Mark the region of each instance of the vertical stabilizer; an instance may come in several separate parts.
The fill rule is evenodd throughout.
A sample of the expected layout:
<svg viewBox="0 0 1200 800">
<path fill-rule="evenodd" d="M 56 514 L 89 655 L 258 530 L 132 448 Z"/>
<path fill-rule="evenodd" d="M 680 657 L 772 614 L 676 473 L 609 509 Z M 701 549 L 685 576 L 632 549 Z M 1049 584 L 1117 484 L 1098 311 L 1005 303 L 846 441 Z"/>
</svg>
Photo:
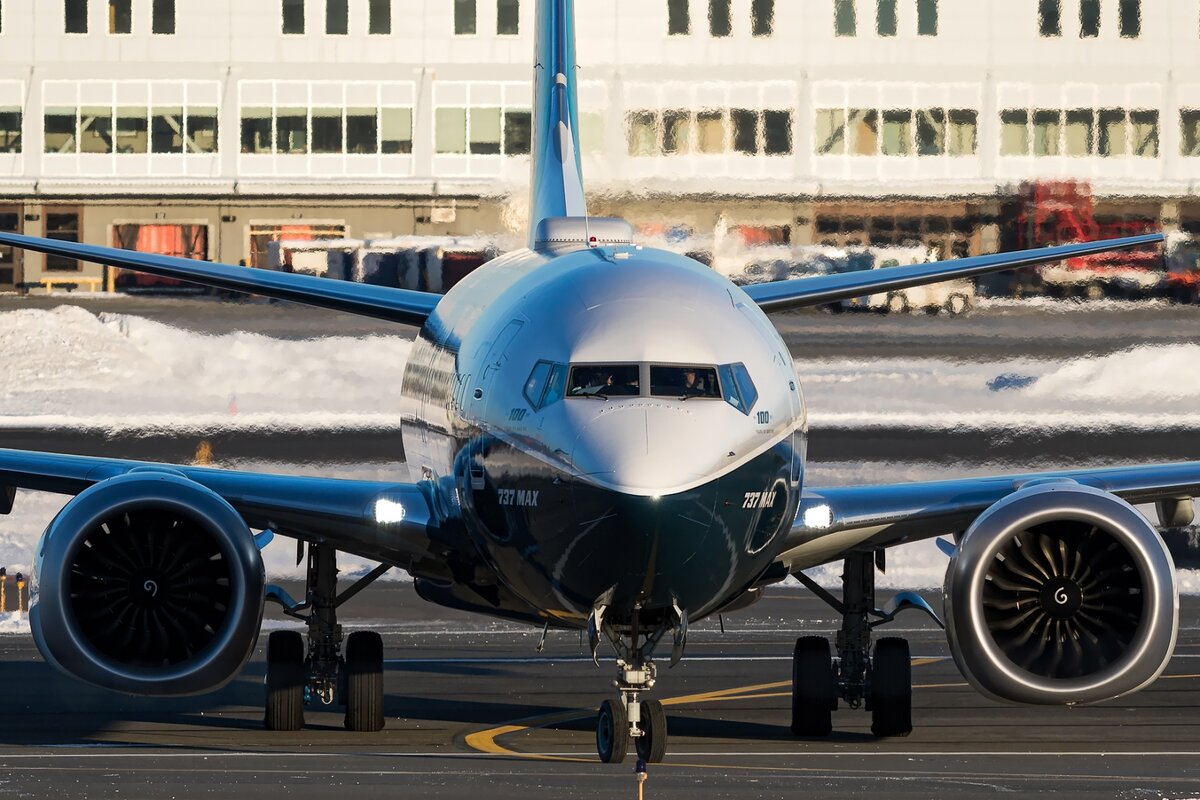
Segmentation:
<svg viewBox="0 0 1200 800">
<path fill-rule="evenodd" d="M 586 216 L 578 142 L 574 0 L 536 0 L 536 52 L 535 57 L 530 226 L 531 241 L 541 221 L 551 217 Z"/>
</svg>

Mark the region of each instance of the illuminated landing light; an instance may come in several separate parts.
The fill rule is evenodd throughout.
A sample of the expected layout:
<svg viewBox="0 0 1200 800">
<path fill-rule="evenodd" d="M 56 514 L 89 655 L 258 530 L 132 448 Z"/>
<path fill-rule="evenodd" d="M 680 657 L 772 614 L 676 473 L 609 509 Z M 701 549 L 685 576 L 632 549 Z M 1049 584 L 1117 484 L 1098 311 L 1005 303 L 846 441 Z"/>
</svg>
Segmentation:
<svg viewBox="0 0 1200 800">
<path fill-rule="evenodd" d="M 380 498 L 376 500 L 374 512 L 377 523 L 384 524 L 397 524 L 404 521 L 406 514 L 406 509 L 402 503 L 386 498 Z"/>
<path fill-rule="evenodd" d="M 831 527 L 833 521 L 831 508 L 827 505 L 817 505 L 805 509 L 803 513 L 803 525 L 806 528 L 817 529 L 823 529 Z"/>
</svg>

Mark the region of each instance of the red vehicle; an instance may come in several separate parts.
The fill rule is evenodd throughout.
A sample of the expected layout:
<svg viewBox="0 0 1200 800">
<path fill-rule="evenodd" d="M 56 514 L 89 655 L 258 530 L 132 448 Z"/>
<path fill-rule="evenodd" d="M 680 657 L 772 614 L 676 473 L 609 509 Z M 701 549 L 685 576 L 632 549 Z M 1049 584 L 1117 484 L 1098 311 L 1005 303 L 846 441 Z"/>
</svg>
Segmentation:
<svg viewBox="0 0 1200 800">
<path fill-rule="evenodd" d="M 1106 217 L 1096 215 L 1089 184 L 1074 181 L 1027 182 L 1021 185 L 1018 198 L 1008 205 L 1009 217 L 1015 230 L 1017 248 L 1029 248 L 1137 235 L 1158 230 L 1158 219 L 1141 216 Z M 1096 299 L 1103 296 L 1140 297 L 1162 294 L 1165 278 L 1162 256 L 1154 247 L 1080 257 L 1041 268 L 1039 282 L 1045 294 Z"/>
</svg>

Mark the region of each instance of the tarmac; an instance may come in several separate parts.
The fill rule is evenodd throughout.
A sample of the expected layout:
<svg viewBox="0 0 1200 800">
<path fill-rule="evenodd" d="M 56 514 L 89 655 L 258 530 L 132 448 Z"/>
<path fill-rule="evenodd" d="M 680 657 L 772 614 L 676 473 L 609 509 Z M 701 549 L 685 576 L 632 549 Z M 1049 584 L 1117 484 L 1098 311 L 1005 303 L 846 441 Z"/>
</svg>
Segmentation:
<svg viewBox="0 0 1200 800">
<path fill-rule="evenodd" d="M 0 636 L 0 680 L 11 689 L 0 722 L 0 793 L 24 797 L 245 797 L 276 790 L 288 797 L 389 797 L 588 798 L 637 797 L 633 755 L 620 765 L 598 763 L 594 749 L 593 709 L 611 692 L 612 661 L 594 666 L 574 632 L 551 632 L 543 653 L 535 651 L 539 633 L 427 605 L 403 582 L 384 582 L 345 606 L 346 629 L 374 628 L 385 641 L 386 729 L 378 734 L 347 733 L 339 710 L 309 709 L 302 733 L 263 731 L 263 642 L 239 678 L 214 695 L 157 701 L 107 694 L 58 675 L 39 659 L 28 636 Z M 779 588 L 739 615 L 698 623 L 690 633 L 686 660 L 672 670 L 662 664 L 654 693 L 667 707 L 670 744 L 665 763 L 651 766 L 643 796 L 676 798 L 859 797 L 863 796 L 976 798 L 1049 792 L 1074 797 L 1180 798 L 1200 796 L 1200 602 L 1185 597 L 1179 648 L 1165 675 L 1153 687 L 1123 700 L 1078 709 L 1015 707 L 988 701 L 965 684 L 950 658 L 944 637 L 931 621 L 915 614 L 879 631 L 909 638 L 914 653 L 914 732 L 906 738 L 878 740 L 869 734 L 869 713 L 842 707 L 835 713 L 832 737 L 798 740 L 789 731 L 790 649 L 800 633 L 832 633 L 836 621 L 829 610 L 800 589 Z M 266 627 L 287 626 L 271 609 Z"/>
</svg>

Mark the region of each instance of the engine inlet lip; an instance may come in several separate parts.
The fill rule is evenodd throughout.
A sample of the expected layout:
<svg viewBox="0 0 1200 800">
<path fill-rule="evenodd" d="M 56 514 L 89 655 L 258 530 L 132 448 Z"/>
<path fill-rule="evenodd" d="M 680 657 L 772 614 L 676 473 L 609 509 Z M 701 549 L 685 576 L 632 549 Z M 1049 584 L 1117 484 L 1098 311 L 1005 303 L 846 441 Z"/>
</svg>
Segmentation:
<svg viewBox="0 0 1200 800">
<path fill-rule="evenodd" d="M 1131 505 L 1103 491 L 1078 484 L 1056 484 L 1033 487 L 1010 495 L 979 517 L 963 539 L 947 585 L 947 602 L 965 612 L 968 625 L 955 625 L 961 648 L 974 651 L 1011 686 L 1020 687 L 1019 697 L 1000 696 L 976 676 L 967 674 L 972 683 L 988 695 L 1005 699 L 1036 703 L 1083 703 L 1103 700 L 1141 688 L 1159 676 L 1173 650 L 1177 625 L 1171 623 L 1169 642 L 1162 642 L 1163 617 L 1172 614 L 1177 620 L 1178 600 L 1173 588 L 1173 566 L 1164 544 L 1146 521 Z M 1074 521 L 1096 526 L 1119 542 L 1135 562 L 1142 585 L 1142 624 L 1126 652 L 1109 666 L 1079 678 L 1061 679 L 1045 678 L 1014 664 L 994 640 L 987 625 L 983 599 L 986 570 L 1009 536 L 971 536 L 984 521 L 989 529 L 1010 532 L 1025 530 L 1047 522 Z M 1136 685 L 1128 675 L 1152 653 L 1156 654 L 1165 646 L 1166 656 L 1150 678 Z M 1172 582 L 1170 587 L 1155 582 L 1165 574 Z M 1154 536 L 1137 536 L 1139 530 Z M 970 573 L 968 565 L 979 565 Z"/>
</svg>

